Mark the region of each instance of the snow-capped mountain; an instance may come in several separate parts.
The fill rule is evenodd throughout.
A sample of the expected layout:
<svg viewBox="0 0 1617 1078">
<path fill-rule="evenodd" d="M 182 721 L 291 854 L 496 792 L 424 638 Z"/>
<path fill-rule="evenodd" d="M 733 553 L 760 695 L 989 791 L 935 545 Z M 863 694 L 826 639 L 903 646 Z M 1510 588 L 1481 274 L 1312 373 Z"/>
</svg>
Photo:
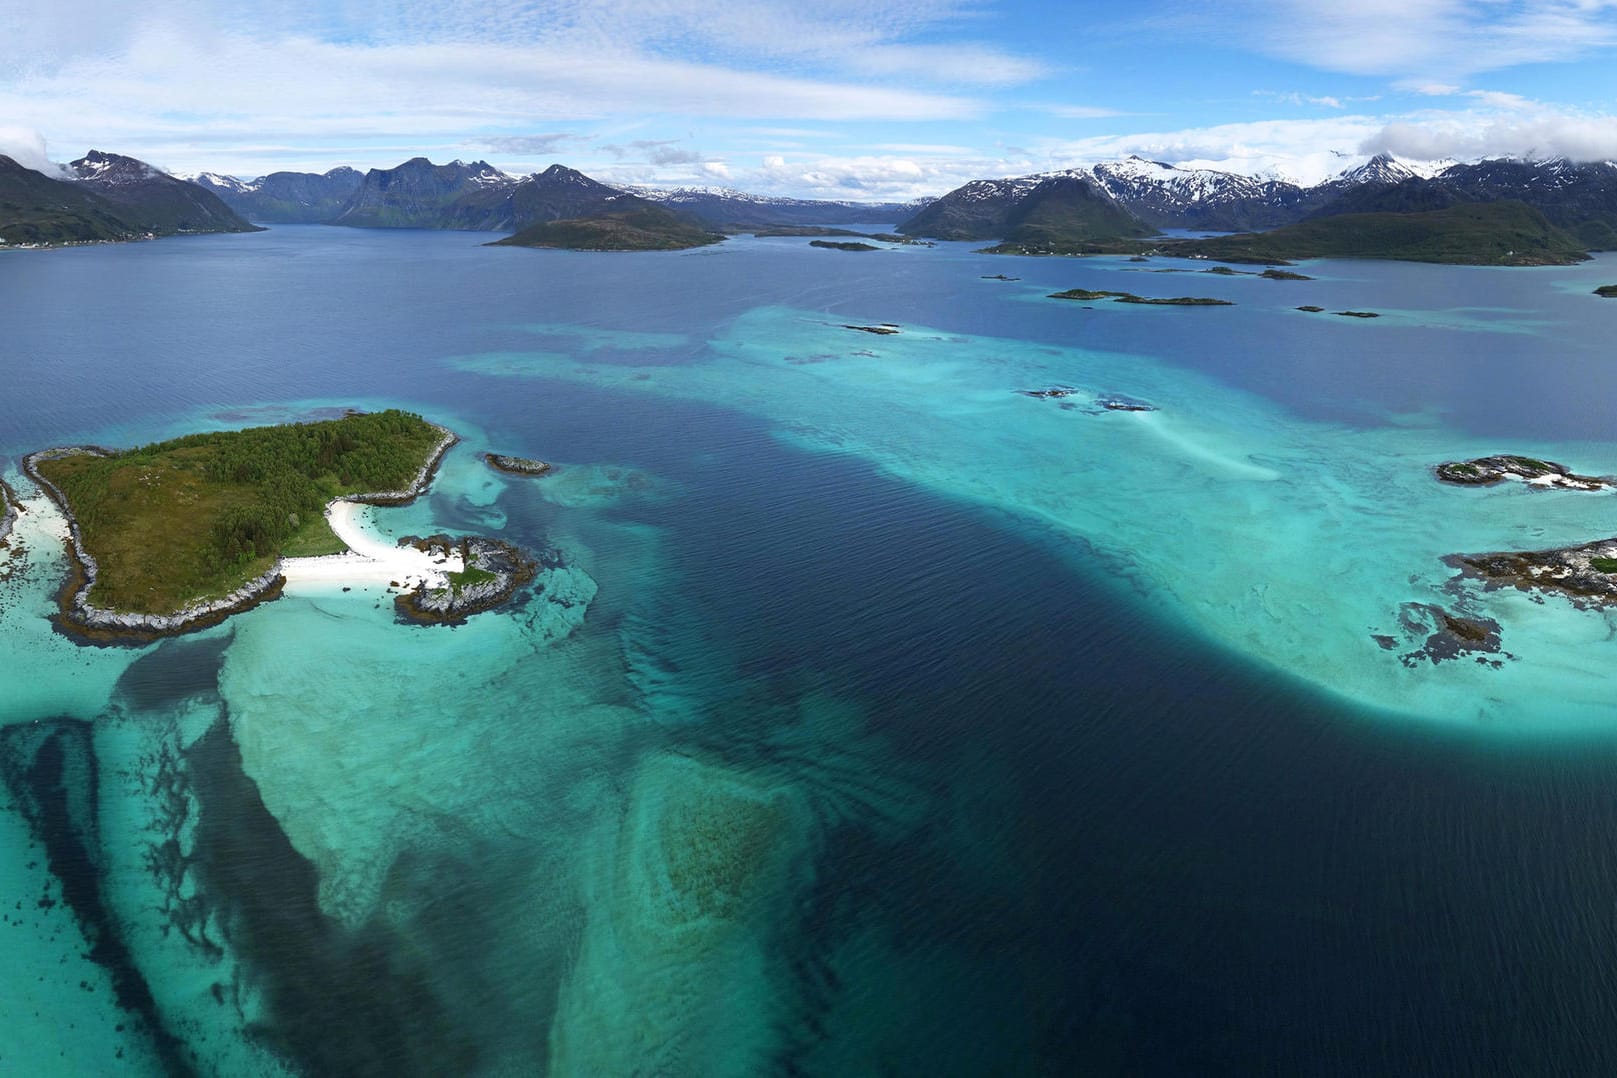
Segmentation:
<svg viewBox="0 0 1617 1078">
<path fill-rule="evenodd" d="M 70 163 L 67 170 L 73 181 L 119 206 L 124 219 L 143 231 L 158 235 L 185 232 L 251 231 L 255 230 L 215 194 L 202 186 L 173 177 L 145 162 L 127 156 L 92 150 L 83 157 Z"/>
<path fill-rule="evenodd" d="M 1046 242 L 1056 230 L 1078 239 L 1138 235 L 1150 230 L 1088 170 L 1078 169 L 1013 178 L 970 182 L 931 203 L 901 225 L 898 231 L 948 240 L 1007 238 L 1026 232 L 1018 242 Z"/>
<path fill-rule="evenodd" d="M 1116 199 L 1147 224 L 1160 228 L 1174 227 L 1210 230 L 1238 230 L 1273 227 L 1296 218 L 1298 208 L 1308 201 L 1305 188 L 1283 180 L 1255 177 L 1209 169 L 1185 168 L 1131 156 L 1120 161 L 1097 164 L 1089 172 Z"/>
<path fill-rule="evenodd" d="M 1531 161 L 1499 159 L 1470 163 L 1408 161 L 1380 153 L 1317 184 L 1301 185 L 1271 176 L 1252 176 L 1214 169 L 1178 166 L 1133 156 L 1084 168 L 1001 179 L 972 181 L 947 194 L 901 226 L 900 231 L 940 238 L 981 239 L 1004 235 L 1040 186 L 1055 177 L 1084 177 L 1149 227 L 1226 231 L 1267 230 L 1311 217 L 1362 212 L 1413 212 L 1440 209 L 1458 203 L 1510 199 L 1526 203 L 1594 247 L 1617 247 L 1617 166 L 1610 163 L 1577 164 L 1563 160 Z"/>
</svg>

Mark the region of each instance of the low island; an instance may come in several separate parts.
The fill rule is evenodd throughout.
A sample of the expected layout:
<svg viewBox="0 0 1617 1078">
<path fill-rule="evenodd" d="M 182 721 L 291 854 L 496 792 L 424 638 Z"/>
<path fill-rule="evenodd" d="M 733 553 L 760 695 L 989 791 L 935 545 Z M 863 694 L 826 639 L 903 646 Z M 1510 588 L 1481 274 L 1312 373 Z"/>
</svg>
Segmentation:
<svg viewBox="0 0 1617 1078">
<path fill-rule="evenodd" d="M 1578 607 L 1617 604 L 1617 537 L 1579 545 L 1535 551 L 1512 551 L 1452 555 L 1443 560 L 1466 575 L 1480 579 L 1489 587 L 1513 587 L 1526 591 L 1551 590 L 1565 593 Z"/>
<path fill-rule="evenodd" d="M 1617 298 L 1617 284 L 1598 286 L 1594 291 L 1594 294 L 1603 298 Z"/>
<path fill-rule="evenodd" d="M 1207 297 L 1179 297 L 1161 298 L 1143 297 L 1129 292 L 1075 288 L 1052 294 L 1048 298 L 1068 300 L 1090 301 L 1111 299 L 1118 303 L 1160 306 L 1211 306 L 1234 305 L 1232 301 Z"/>
<path fill-rule="evenodd" d="M 1487 587 L 1514 587 L 1526 591 L 1550 590 L 1567 594 L 1578 606 L 1617 603 L 1617 537 L 1587 543 L 1535 551 L 1504 551 L 1451 555 L 1443 560 L 1466 576 L 1482 580 Z M 1591 492 L 1609 491 L 1617 487 L 1617 479 L 1576 474 L 1563 464 L 1517 454 L 1500 454 L 1463 461 L 1445 462 L 1435 466 L 1436 478 L 1445 483 L 1466 486 L 1488 486 L 1514 481 L 1535 489 L 1562 489 Z"/>
<path fill-rule="evenodd" d="M 513 246 L 608 252 L 681 250 L 721 243 L 726 237 L 707 228 L 699 222 L 651 202 L 625 195 L 611 203 L 613 209 L 592 216 L 542 222 L 486 246 Z"/>
<path fill-rule="evenodd" d="M 1545 219 L 1540 212 L 1517 201 L 1463 203 L 1431 211 L 1352 213 L 1322 216 L 1263 232 L 1159 243 L 1160 253 L 1239 263 L 1280 263 L 1319 258 L 1372 258 L 1450 264 L 1524 266 L 1570 265 L 1590 258 L 1583 244 Z"/>
<path fill-rule="evenodd" d="M 484 460 L 494 469 L 503 473 L 538 477 L 548 474 L 553 470 L 553 465 L 545 461 L 502 454 L 484 453 Z"/>
<path fill-rule="evenodd" d="M 1564 465 L 1527 456 L 1502 454 L 1464 461 L 1446 462 L 1437 465 L 1435 470 L 1438 480 L 1455 485 L 1486 486 L 1508 481 L 1520 482 L 1537 489 L 1552 488 L 1595 491 L 1612 489 L 1612 480 L 1575 474 Z"/>
<path fill-rule="evenodd" d="M 406 504 L 426 489 L 444 454 L 457 441 L 453 433 L 410 412 L 390 410 L 371 414 L 352 412 L 338 419 L 190 435 L 121 452 L 86 446 L 39 451 L 26 457 L 23 469 L 64 512 L 74 572 L 60 596 L 60 629 L 95 642 L 140 642 L 204 627 L 279 594 L 288 579 L 333 580 L 370 579 L 423 592 L 455 588 L 453 574 L 470 568 L 462 559 L 395 550 L 366 536 L 354 520 L 360 506 Z"/>
</svg>

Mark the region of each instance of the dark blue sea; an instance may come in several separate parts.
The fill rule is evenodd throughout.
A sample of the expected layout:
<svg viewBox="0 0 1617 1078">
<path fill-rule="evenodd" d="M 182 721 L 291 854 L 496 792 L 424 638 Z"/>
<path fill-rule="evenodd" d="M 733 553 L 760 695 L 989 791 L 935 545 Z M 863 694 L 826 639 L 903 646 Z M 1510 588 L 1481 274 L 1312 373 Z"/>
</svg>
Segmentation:
<svg viewBox="0 0 1617 1078">
<path fill-rule="evenodd" d="M 1617 618 L 1557 599 L 1457 582 L 1443 554 L 1585 541 L 1617 533 L 1611 493 L 1443 487 L 1431 465 L 1490 452 L 1532 452 L 1590 474 L 1616 474 L 1617 305 L 1591 296 L 1617 262 L 1527 271 L 1321 261 L 1302 283 L 1203 275 L 1195 262 L 995 258 L 955 245 L 854 254 L 744 237 L 692 253 L 597 255 L 481 247 L 481 235 L 285 227 L 263 233 L 0 255 L 0 471 L 25 505 L 0 564 L 0 1073 L 264 1075 L 1606 1074 L 1617 1065 Z M 88 647 L 54 631 L 49 616 L 67 571 L 54 512 L 17 467 L 29 450 L 64 444 L 138 445 L 184 432 L 329 416 L 344 408 L 410 408 L 461 435 L 428 496 L 366 518 L 378 534 L 488 534 L 545 554 L 546 572 L 512 604 L 449 628 L 401 623 L 386 588 L 306 582 L 218 627 L 142 647 Z M 1431 605 L 1499 621 L 1503 651 L 1443 661 L 1422 651 Z M 1068 287 L 1231 298 L 1230 308 L 1146 308 L 1048 299 Z M 539 480 L 494 473 L 479 453 L 539 456 L 557 467 Z M 1119 395 L 1154 411 L 1107 410 Z"/>
</svg>

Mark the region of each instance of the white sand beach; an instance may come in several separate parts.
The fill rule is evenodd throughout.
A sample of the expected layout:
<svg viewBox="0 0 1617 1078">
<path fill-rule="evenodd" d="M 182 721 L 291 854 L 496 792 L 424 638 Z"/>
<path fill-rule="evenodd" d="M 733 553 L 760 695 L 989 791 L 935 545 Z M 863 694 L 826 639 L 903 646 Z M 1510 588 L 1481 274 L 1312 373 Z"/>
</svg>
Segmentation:
<svg viewBox="0 0 1617 1078">
<path fill-rule="evenodd" d="M 463 560 L 458 553 L 446 557 L 429 555 L 410 546 L 392 545 L 365 529 L 362 515 L 365 505 L 340 499 L 329 504 L 325 515 L 333 531 L 350 549 L 344 554 L 315 557 L 283 559 L 282 570 L 288 591 L 295 591 L 301 586 L 328 586 L 332 584 L 395 584 L 405 591 L 421 587 L 439 588 L 447 586 L 447 574 L 464 570 Z"/>
</svg>

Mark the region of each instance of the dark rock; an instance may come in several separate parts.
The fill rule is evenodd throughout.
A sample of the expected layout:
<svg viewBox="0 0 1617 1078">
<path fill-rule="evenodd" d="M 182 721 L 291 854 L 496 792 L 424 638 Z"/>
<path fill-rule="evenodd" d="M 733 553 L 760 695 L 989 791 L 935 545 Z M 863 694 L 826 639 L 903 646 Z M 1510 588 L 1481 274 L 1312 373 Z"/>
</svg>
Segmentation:
<svg viewBox="0 0 1617 1078">
<path fill-rule="evenodd" d="M 1450 555 L 1444 559 L 1445 563 L 1460 570 L 1463 575 L 1480 579 L 1489 587 L 1512 587 L 1531 592 L 1550 590 L 1566 593 L 1579 607 L 1617 603 L 1617 537 L 1575 546 L 1524 552 L 1495 552 L 1467 555 Z"/>
<path fill-rule="evenodd" d="M 1460 462 L 1446 462 L 1438 465 L 1435 470 L 1438 480 L 1452 484 L 1478 486 L 1495 484 L 1508 480 L 1522 481 L 1535 488 L 1554 488 L 1594 491 L 1611 489 L 1612 482 L 1599 478 L 1574 474 L 1565 466 L 1557 463 L 1519 455 L 1496 455 Z"/>
<path fill-rule="evenodd" d="M 1427 634 L 1421 647 L 1401 656 L 1401 661 L 1407 666 L 1414 666 L 1424 660 L 1436 663 L 1476 654 L 1481 661 L 1498 667 L 1498 662 L 1485 659 L 1480 656 L 1501 653 L 1501 627 L 1497 621 L 1454 614 L 1435 604 L 1406 603 L 1401 607 L 1400 618 L 1403 629 L 1412 635 Z M 1376 637 L 1379 643 L 1390 638 Z"/>
<path fill-rule="evenodd" d="M 499 540 L 481 537 L 458 540 L 466 569 L 460 574 L 451 574 L 450 586 L 437 589 L 424 588 L 395 597 L 396 610 L 407 620 L 428 624 L 460 624 L 471 615 L 494 608 L 509 600 L 518 588 L 534 579 L 540 563 L 512 545 Z M 439 541 L 447 541 L 447 537 L 434 537 L 425 541 L 429 553 Z"/>
<path fill-rule="evenodd" d="M 554 469 L 550 463 L 539 460 L 499 454 L 485 453 L 483 458 L 492 467 L 501 472 L 531 476 L 541 476 L 549 473 Z"/>
</svg>

